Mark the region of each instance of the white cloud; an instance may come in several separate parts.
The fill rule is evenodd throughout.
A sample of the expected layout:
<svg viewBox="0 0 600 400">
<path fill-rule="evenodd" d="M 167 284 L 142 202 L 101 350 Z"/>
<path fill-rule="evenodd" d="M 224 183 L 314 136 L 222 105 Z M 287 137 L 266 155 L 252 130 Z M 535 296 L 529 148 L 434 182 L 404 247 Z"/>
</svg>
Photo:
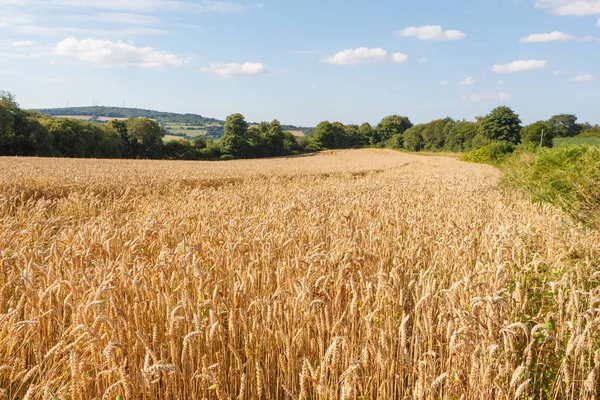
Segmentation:
<svg viewBox="0 0 600 400">
<path fill-rule="evenodd" d="M 462 100 L 473 102 L 492 101 L 508 102 L 513 97 L 509 93 L 505 92 L 501 92 L 497 93 L 472 93 L 461 97 Z"/>
<path fill-rule="evenodd" d="M 584 74 L 571 78 L 573 79 L 570 79 L 571 82 L 575 82 L 579 83 L 590 82 L 595 81 L 595 76 L 591 74 Z"/>
<path fill-rule="evenodd" d="M 447 80 L 443 80 L 438 84 L 441 86 L 445 86 L 449 85 L 450 82 Z"/>
<path fill-rule="evenodd" d="M 555 31 L 550 33 L 532 34 L 528 36 L 521 39 L 520 42 L 523 43 L 534 43 L 556 41 L 569 41 L 577 39 L 569 34 L 559 31 Z"/>
<path fill-rule="evenodd" d="M 404 63 L 408 58 L 408 56 L 402 53 L 396 53 L 390 54 L 385 50 L 381 48 L 368 48 L 362 47 L 355 49 L 346 49 L 338 53 L 333 56 L 321 58 L 320 62 L 338 65 L 351 65 L 373 63 L 386 63 L 390 62 L 397 63 Z"/>
<path fill-rule="evenodd" d="M 465 38 L 466 34 L 457 30 L 448 30 L 444 31 L 440 25 L 428 25 L 427 26 L 415 27 L 408 27 L 395 32 L 398 35 L 402 37 L 415 37 L 421 40 L 450 41 L 455 40 L 460 40 Z"/>
<path fill-rule="evenodd" d="M 62 56 L 68 56 L 100 66 L 138 66 L 144 68 L 157 68 L 183 66 L 187 60 L 163 51 L 156 50 L 150 47 L 136 47 L 130 44 L 119 42 L 114 42 L 107 40 L 100 40 L 88 39 L 78 40 L 73 37 L 68 37 L 57 44 L 54 50 L 54 54 Z"/>
<path fill-rule="evenodd" d="M 587 16 L 600 14 L 600 0 L 536 0 L 535 5 L 536 8 L 547 9 L 554 15 L 565 16 Z"/>
<path fill-rule="evenodd" d="M 556 70 L 551 73 L 555 76 L 557 76 L 563 74 L 569 71 L 566 70 Z"/>
<path fill-rule="evenodd" d="M 16 47 L 27 47 L 32 46 L 36 43 L 32 41 L 15 41 L 11 43 L 11 46 Z"/>
<path fill-rule="evenodd" d="M 497 81 L 497 83 L 498 85 L 502 85 L 506 83 L 505 82 L 504 80 L 501 80 Z"/>
<path fill-rule="evenodd" d="M 472 85 L 476 83 L 476 80 L 474 78 L 470 77 L 467 78 L 462 81 L 458 83 L 460 84 L 458 85 L 465 86 Z"/>
<path fill-rule="evenodd" d="M 426 63 L 428 61 L 427 58 L 419 58 L 418 60 L 417 58 L 417 63 Z"/>
<path fill-rule="evenodd" d="M 498 73 L 511 73 L 527 71 L 536 70 L 540 69 L 547 68 L 548 64 L 546 60 L 519 60 L 508 64 L 498 65 L 494 65 L 491 70 Z"/>
<path fill-rule="evenodd" d="M 213 64 L 209 67 L 202 68 L 202 72 L 206 72 L 213 73 L 219 75 L 223 77 L 240 76 L 255 76 L 264 74 L 268 72 L 264 64 L 260 63 L 253 63 L 247 62 L 242 64 L 236 63 L 227 63 Z"/>
</svg>

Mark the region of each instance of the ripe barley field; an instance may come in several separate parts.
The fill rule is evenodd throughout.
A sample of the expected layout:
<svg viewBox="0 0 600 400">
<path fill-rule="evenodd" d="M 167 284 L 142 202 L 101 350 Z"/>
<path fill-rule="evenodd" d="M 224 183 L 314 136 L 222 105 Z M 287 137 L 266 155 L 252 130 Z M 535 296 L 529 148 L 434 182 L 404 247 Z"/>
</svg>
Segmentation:
<svg viewBox="0 0 600 400">
<path fill-rule="evenodd" d="M 600 394 L 600 235 L 575 224 L 555 208 L 534 205 L 519 195 L 503 191 L 498 184 L 500 173 L 494 167 L 462 163 L 451 157 L 424 157 L 385 150 L 366 149 L 281 159 L 217 162 L 186 162 L 0 158 L 0 399 L 518 399 L 596 399 Z"/>
</svg>

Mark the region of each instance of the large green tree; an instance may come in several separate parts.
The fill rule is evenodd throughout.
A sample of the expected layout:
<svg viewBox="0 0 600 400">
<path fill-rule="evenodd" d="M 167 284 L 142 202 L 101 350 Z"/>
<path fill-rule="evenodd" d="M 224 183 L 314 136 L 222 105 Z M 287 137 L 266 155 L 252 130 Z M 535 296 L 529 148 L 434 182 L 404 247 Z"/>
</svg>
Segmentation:
<svg viewBox="0 0 600 400">
<path fill-rule="evenodd" d="M 504 141 L 516 144 L 520 143 L 521 121 L 518 114 L 517 114 L 510 108 L 506 106 L 500 106 L 490 112 L 482 121 L 479 130 L 483 137 L 491 141 Z"/>
<path fill-rule="evenodd" d="M 283 156 L 286 152 L 285 145 L 285 141 L 286 137 L 284 132 L 279 121 L 275 119 L 269 123 L 268 128 L 266 132 L 266 142 L 268 150 L 269 156 Z"/>
<path fill-rule="evenodd" d="M 59 155 L 53 147 L 52 138 L 46 129 L 40 123 L 41 116 L 36 112 L 25 111 L 20 108 L 14 96 L 8 92 L 0 91 L 0 155 L 39 156 L 48 156 Z"/>
<path fill-rule="evenodd" d="M 245 158 L 249 156 L 250 147 L 248 141 L 248 124 L 242 114 L 237 113 L 227 116 L 224 128 L 224 134 L 220 142 L 221 150 L 223 154 L 238 158 Z"/>
<path fill-rule="evenodd" d="M 374 142 L 372 140 L 373 133 L 373 129 L 371 125 L 369 123 L 365 122 L 358 128 L 358 134 L 363 137 L 364 137 L 366 142 L 365 145 L 367 145 Z"/>
<path fill-rule="evenodd" d="M 579 127 L 577 123 L 577 117 L 573 114 L 560 114 L 551 117 L 547 122 L 555 137 L 569 137 L 576 136 L 579 132 Z"/>
<path fill-rule="evenodd" d="M 158 159 L 162 158 L 163 144 L 163 139 L 166 133 L 164 129 L 154 120 L 148 118 L 140 117 L 138 118 L 131 118 L 126 121 L 127 133 L 133 138 L 137 139 L 139 146 L 139 156 L 143 158 Z"/>
<path fill-rule="evenodd" d="M 554 132 L 546 121 L 538 121 L 534 123 L 524 127 L 521 132 L 521 138 L 523 143 L 532 143 L 539 147 L 541 141 L 543 147 L 553 147 Z M 543 135 L 543 141 L 541 140 Z"/>
<path fill-rule="evenodd" d="M 413 126 L 409 118 L 403 116 L 395 115 L 384 117 L 382 120 L 377 126 L 376 130 L 378 134 L 377 141 L 385 141 L 389 139 L 393 136 L 398 134 L 401 135 L 407 130 Z"/>
</svg>

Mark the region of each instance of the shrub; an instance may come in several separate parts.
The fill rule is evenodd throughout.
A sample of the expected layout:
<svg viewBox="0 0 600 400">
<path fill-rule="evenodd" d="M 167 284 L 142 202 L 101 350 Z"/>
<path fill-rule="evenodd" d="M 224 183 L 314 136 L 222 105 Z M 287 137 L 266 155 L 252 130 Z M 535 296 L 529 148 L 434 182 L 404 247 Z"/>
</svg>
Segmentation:
<svg viewBox="0 0 600 400">
<path fill-rule="evenodd" d="M 592 226 L 600 226 L 600 150 L 594 146 L 571 146 L 552 149 L 542 149 L 534 153 L 528 152 L 516 153 L 503 165 L 505 184 L 528 193 L 534 202 L 547 202 L 563 209 L 575 218 Z"/>
<path fill-rule="evenodd" d="M 514 144 L 508 142 L 501 141 L 497 142 L 493 142 L 462 156 L 461 161 L 477 163 L 498 164 L 505 160 L 511 153 L 515 151 L 516 147 Z"/>
</svg>

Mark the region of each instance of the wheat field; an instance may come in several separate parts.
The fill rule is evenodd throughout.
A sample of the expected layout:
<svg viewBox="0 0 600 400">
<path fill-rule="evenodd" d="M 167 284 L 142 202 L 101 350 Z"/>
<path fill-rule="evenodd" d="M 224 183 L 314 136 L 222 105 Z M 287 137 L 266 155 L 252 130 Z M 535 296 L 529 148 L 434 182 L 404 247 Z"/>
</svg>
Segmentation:
<svg viewBox="0 0 600 400">
<path fill-rule="evenodd" d="M 0 158 L 0 399 L 364 399 L 594 399 L 600 396 L 600 234 L 577 225 L 556 209 L 532 204 L 520 195 L 505 191 L 498 185 L 500 172 L 493 167 L 463 163 L 449 157 L 426 157 L 385 150 L 366 149 L 278 159 L 217 162 L 193 162 Z"/>
</svg>

